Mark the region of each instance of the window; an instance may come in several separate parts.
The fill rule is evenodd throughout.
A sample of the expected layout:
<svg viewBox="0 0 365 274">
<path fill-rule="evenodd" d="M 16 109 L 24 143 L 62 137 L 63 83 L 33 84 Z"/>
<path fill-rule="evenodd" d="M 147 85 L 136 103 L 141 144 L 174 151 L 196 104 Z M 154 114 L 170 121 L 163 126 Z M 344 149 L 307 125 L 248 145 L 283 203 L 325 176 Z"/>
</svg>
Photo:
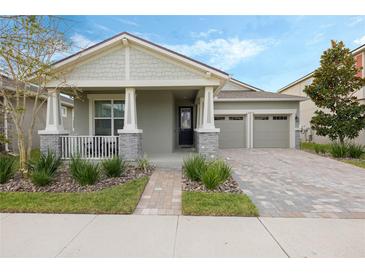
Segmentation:
<svg viewBox="0 0 365 274">
<path fill-rule="evenodd" d="M 229 120 L 243 120 L 243 117 L 229 117 Z"/>
<path fill-rule="evenodd" d="M 94 105 L 95 113 L 94 117 L 95 123 L 95 136 L 106 135 L 117 135 L 117 130 L 123 128 L 124 124 L 124 101 L 118 100 L 96 100 Z"/>
<path fill-rule="evenodd" d="M 65 117 L 66 119 L 67 115 L 67 107 L 62 106 L 61 109 L 62 117 Z"/>
<path fill-rule="evenodd" d="M 254 119 L 257 120 L 269 120 L 269 116 L 255 116 Z"/>
<path fill-rule="evenodd" d="M 225 120 L 225 117 L 223 116 L 215 116 L 214 119 L 214 120 L 218 121 L 216 120 Z"/>
<path fill-rule="evenodd" d="M 287 120 L 287 116 L 273 116 L 273 120 Z"/>
</svg>

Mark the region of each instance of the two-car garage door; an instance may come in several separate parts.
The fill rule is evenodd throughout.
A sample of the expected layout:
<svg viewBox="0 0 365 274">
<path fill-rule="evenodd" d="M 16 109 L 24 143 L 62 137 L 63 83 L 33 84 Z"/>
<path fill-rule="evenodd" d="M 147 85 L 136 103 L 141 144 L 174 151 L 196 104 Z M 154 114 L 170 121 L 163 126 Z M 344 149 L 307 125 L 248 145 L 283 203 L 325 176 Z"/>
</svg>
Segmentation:
<svg viewBox="0 0 365 274">
<path fill-rule="evenodd" d="M 288 148 L 290 143 L 289 138 L 290 127 L 289 126 L 289 116 L 285 115 L 254 115 L 252 130 L 253 144 L 252 144 L 254 148 Z M 247 129 L 246 124 L 247 122 L 246 115 L 240 116 L 222 116 L 215 116 L 215 127 L 220 128 L 219 143 L 220 148 L 243 148 L 247 147 L 246 139 L 247 137 Z"/>
</svg>

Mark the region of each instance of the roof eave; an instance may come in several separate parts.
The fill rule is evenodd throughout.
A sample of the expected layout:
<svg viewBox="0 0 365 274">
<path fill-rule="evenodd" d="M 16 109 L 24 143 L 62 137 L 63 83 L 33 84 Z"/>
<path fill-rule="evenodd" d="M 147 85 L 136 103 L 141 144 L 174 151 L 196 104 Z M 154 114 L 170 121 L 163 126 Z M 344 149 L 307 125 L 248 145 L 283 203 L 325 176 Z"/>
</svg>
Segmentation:
<svg viewBox="0 0 365 274">
<path fill-rule="evenodd" d="M 255 101 L 260 102 L 265 101 L 269 102 L 280 101 L 305 101 L 309 99 L 302 97 L 304 98 L 217 98 L 213 100 L 216 102 L 253 102 Z"/>
</svg>

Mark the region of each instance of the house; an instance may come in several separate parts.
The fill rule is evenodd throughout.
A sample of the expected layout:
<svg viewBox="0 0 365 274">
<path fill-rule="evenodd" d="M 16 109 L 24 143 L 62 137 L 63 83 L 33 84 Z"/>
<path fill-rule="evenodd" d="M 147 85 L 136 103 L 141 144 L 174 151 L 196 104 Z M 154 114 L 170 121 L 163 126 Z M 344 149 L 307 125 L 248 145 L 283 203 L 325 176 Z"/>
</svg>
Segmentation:
<svg viewBox="0 0 365 274">
<path fill-rule="evenodd" d="M 65 160 L 78 153 L 83 158 L 105 158 L 118 154 L 129 160 L 134 160 L 146 154 L 165 154 L 180 150 L 195 148 L 197 152 L 207 155 L 213 155 L 217 153 L 218 148 L 236 148 L 273 147 L 294 148 L 298 146 L 299 106 L 302 97 L 266 92 L 235 79 L 225 72 L 131 34 L 124 32 L 59 61 L 53 64 L 56 73 L 62 76 L 62 81 L 50 81 L 47 86 L 49 91 L 46 129 L 40 131 L 42 152 L 53 147 Z M 81 99 L 74 102 L 74 130 L 71 135 L 61 124 L 59 109 L 55 108 L 59 100 L 59 90 L 54 87 L 61 87 L 64 94 L 70 92 L 70 86 L 82 90 Z"/>
<path fill-rule="evenodd" d="M 9 113 L 6 112 L 2 104 L 1 103 L 0 114 L 0 132 L 8 141 L 9 143 L 1 144 L 0 151 L 3 151 L 17 153 L 18 149 L 17 144 L 17 136 L 14 123 L 11 118 Z M 72 131 L 73 127 L 73 101 L 70 97 L 60 96 L 61 109 L 60 107 L 62 121 L 64 126 L 67 130 Z M 32 141 L 32 148 L 40 148 L 40 138 L 38 134 L 38 130 L 43 129 L 46 124 L 46 119 L 45 121 L 47 105 L 45 103 L 37 116 L 35 123 L 34 130 Z M 0 90 L 14 91 L 14 84 L 10 77 L 4 73 L 0 73 Z M 24 128 L 27 133 L 29 127 L 33 105 L 33 98 L 29 97 L 28 96 L 25 111 Z M 2 102 L 4 98 L 0 96 L 0 99 Z M 29 87 L 30 90 L 35 87 Z"/>
<path fill-rule="evenodd" d="M 317 108 L 314 103 L 314 102 L 309 99 L 300 103 L 300 119 L 302 128 L 301 133 L 301 139 L 304 141 L 312 141 L 318 143 L 329 143 L 330 139 L 326 137 L 316 135 L 314 130 L 311 129 L 310 122 L 312 117 L 314 113 Z M 303 91 L 306 86 L 311 84 L 313 80 L 313 72 L 312 72 L 278 90 L 278 94 L 283 94 L 308 97 Z M 365 77 L 365 44 L 353 50 L 352 53 L 356 61 L 357 66 L 362 68 L 358 75 L 360 77 Z M 365 86 L 355 94 L 361 103 L 365 103 Z M 365 131 L 362 131 L 358 137 L 354 141 L 359 144 L 365 145 Z"/>
</svg>

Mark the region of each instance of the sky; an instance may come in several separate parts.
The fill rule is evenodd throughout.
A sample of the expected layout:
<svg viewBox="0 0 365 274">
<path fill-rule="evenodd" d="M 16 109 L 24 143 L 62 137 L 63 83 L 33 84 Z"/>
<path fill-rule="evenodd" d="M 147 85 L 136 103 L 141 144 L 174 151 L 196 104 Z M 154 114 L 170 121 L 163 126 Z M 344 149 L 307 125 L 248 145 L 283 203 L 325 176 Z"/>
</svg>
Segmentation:
<svg viewBox="0 0 365 274">
<path fill-rule="evenodd" d="M 342 40 L 348 48 L 353 49 L 365 44 L 365 16 L 66 16 L 65 32 L 67 37 L 73 44 L 73 52 L 85 48 L 121 32 L 126 31 L 161 45 L 225 71 L 237 79 L 262 89 L 274 92 L 293 81 L 314 70 L 319 64 L 319 60 L 323 51 L 330 46 L 330 40 Z"/>
</svg>

